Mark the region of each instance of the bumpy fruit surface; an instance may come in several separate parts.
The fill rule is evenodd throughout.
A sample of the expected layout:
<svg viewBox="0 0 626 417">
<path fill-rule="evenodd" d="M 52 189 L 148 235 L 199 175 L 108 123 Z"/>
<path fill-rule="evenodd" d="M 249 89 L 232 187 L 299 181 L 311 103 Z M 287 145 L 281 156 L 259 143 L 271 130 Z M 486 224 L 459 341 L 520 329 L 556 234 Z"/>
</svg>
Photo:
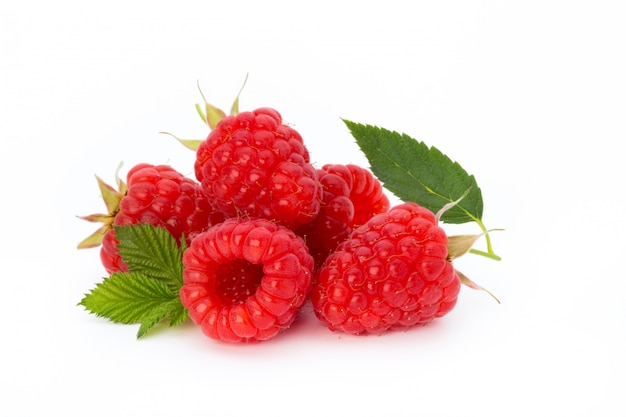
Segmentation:
<svg viewBox="0 0 626 417">
<path fill-rule="evenodd" d="M 385 213 L 376 215 L 354 231 L 328 258 L 318 272 L 316 283 L 310 296 L 316 315 L 331 329 L 353 334 L 373 334 L 396 328 L 404 328 L 427 323 L 450 312 L 455 306 L 460 289 L 460 282 L 448 257 L 446 233 L 437 225 L 436 216 L 428 210 L 413 203 L 404 203 L 393 207 Z"/>
<path fill-rule="evenodd" d="M 301 227 L 296 231 L 299 235 L 304 237 L 316 262 L 317 266 L 321 265 L 329 254 L 343 241 L 348 238 L 353 229 L 364 223 L 375 214 L 383 213 L 389 209 L 389 200 L 383 192 L 382 185 L 368 170 L 357 165 L 328 164 L 317 170 L 323 192 L 320 212 L 312 222 Z"/>
<path fill-rule="evenodd" d="M 112 225 L 126 225 L 144 223 L 164 227 L 179 241 L 184 236 L 189 241 L 193 239 L 195 235 L 205 230 L 213 224 L 223 220 L 223 216 L 214 212 L 196 181 L 183 175 L 170 166 L 142 163 L 131 168 L 127 175 L 127 190 L 121 198 L 117 211 L 113 214 Z M 120 257 L 117 247 L 118 242 L 113 228 L 109 228 L 103 236 L 100 257 L 103 265 L 108 273 L 128 270 L 127 266 Z"/>
<path fill-rule="evenodd" d="M 320 210 L 321 189 L 315 168 L 309 163 L 309 154 L 299 133 L 289 126 L 282 123 L 282 117 L 275 109 L 260 108 L 253 111 L 227 116 L 221 120 L 196 150 L 195 173 L 212 205 L 229 217 L 242 216 L 259 217 L 277 221 L 286 226 L 293 228 L 312 221 Z"/>
<path fill-rule="evenodd" d="M 378 179 L 368 170 L 357 165 L 349 164 L 344 166 L 335 164 L 333 165 L 327 165 L 323 167 L 326 171 L 340 175 L 347 181 L 350 187 L 350 199 L 354 206 L 354 215 L 350 227 L 353 229 L 365 223 L 374 215 L 386 212 L 390 207 L 390 203 L 386 195 L 384 194 L 382 185 Z"/>
<path fill-rule="evenodd" d="M 213 339 L 231 342 L 252 342 L 270 339 L 291 325 L 309 293 L 312 279 L 313 261 L 303 240 L 288 228 L 266 219 L 230 218 L 196 237 L 183 255 L 183 285 L 180 291 L 181 302 L 188 309 L 191 320 L 201 327 L 204 334 Z"/>
</svg>

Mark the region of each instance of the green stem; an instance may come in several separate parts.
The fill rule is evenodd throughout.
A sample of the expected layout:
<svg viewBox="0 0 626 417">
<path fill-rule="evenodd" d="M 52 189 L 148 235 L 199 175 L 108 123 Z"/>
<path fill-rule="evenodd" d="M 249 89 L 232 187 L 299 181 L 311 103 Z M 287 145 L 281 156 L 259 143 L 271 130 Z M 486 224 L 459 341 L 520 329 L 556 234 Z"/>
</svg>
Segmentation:
<svg viewBox="0 0 626 417">
<path fill-rule="evenodd" d="M 484 233 L 485 238 L 487 246 L 487 252 L 482 251 L 475 249 L 471 249 L 470 252 L 471 253 L 487 257 L 488 258 L 499 261 L 502 260 L 500 256 L 496 255 L 493 249 L 489 233 L 487 229 L 480 219 L 476 219 L 476 222 Z"/>
<path fill-rule="evenodd" d="M 493 260 L 500 261 L 501 257 L 492 252 L 487 252 L 475 249 L 470 249 L 469 252 L 470 253 L 486 257 Z"/>
</svg>

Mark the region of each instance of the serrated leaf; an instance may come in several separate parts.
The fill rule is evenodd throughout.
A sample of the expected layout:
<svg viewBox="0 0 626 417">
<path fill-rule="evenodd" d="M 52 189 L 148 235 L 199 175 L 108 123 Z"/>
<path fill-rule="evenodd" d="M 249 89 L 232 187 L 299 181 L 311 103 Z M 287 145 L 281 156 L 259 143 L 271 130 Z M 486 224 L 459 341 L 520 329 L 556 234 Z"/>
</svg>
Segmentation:
<svg viewBox="0 0 626 417">
<path fill-rule="evenodd" d="M 161 307 L 156 309 L 148 316 L 142 321 L 137 333 L 137 339 L 141 338 L 147 335 L 155 326 L 161 322 L 167 317 L 168 313 L 167 309 Z"/>
<path fill-rule="evenodd" d="M 483 212 L 482 194 L 473 175 L 469 175 L 458 163 L 453 161 L 435 147 L 431 147 L 407 135 L 374 126 L 355 123 L 347 120 L 343 120 L 370 163 L 370 169 L 386 188 L 403 201 L 410 201 L 421 205 L 436 213 L 445 206 L 456 201 L 466 193 L 462 200 L 443 213 L 440 220 L 447 223 L 458 224 L 473 221 L 480 222 Z"/>
<path fill-rule="evenodd" d="M 137 334 L 137 338 L 140 338 L 144 336 L 157 325 L 166 319 L 169 319 L 169 326 L 173 327 L 183 323 L 188 317 L 188 312 L 182 305 L 179 298 L 174 298 L 169 301 L 160 305 L 159 307 L 154 309 L 142 322 Z"/>
<path fill-rule="evenodd" d="M 188 317 L 188 312 L 182 305 L 177 293 L 172 291 L 166 283 L 152 279 L 142 274 L 118 272 L 105 279 L 83 298 L 79 304 L 83 306 L 91 313 L 108 319 L 115 323 L 130 324 L 141 323 L 137 335 L 138 339 L 145 336 L 152 328 L 164 320 L 168 318 L 170 327 L 183 323 Z"/>
<path fill-rule="evenodd" d="M 169 326 L 172 327 L 178 326 L 188 320 L 189 316 L 188 311 L 182 304 L 180 297 L 178 297 L 169 304 L 170 310 L 168 314 L 169 322 Z"/>
<path fill-rule="evenodd" d="M 182 251 L 173 237 L 165 228 L 146 224 L 136 224 L 124 226 L 114 226 L 116 238 L 119 242 L 118 247 L 120 255 L 131 271 L 145 275 L 151 278 L 161 280 L 175 290 L 182 286 Z"/>
<path fill-rule="evenodd" d="M 127 324 L 140 323 L 160 309 L 162 305 L 177 298 L 177 294 L 173 293 L 166 283 L 149 278 L 139 273 L 132 273 L 118 272 L 105 279 L 86 295 L 79 304 L 95 315 L 107 318 L 113 322 Z"/>
</svg>

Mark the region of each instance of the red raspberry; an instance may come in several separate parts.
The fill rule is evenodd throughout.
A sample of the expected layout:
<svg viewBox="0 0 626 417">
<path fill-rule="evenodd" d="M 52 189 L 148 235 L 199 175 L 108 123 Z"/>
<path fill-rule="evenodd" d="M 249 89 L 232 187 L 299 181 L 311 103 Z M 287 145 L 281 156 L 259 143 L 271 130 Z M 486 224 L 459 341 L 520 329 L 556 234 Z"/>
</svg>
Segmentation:
<svg viewBox="0 0 626 417">
<path fill-rule="evenodd" d="M 183 285 L 180 291 L 181 302 L 188 309 L 191 320 L 199 325 L 207 336 L 214 339 L 232 342 L 250 342 L 270 339 L 293 322 L 300 308 L 306 300 L 310 289 L 313 265 L 313 261 L 303 240 L 295 235 L 290 229 L 266 219 L 254 218 L 231 218 L 197 236 L 183 255 Z"/>
<path fill-rule="evenodd" d="M 199 146 L 194 167 L 195 173 L 211 203 L 229 217 L 243 215 L 275 220 L 291 228 L 310 222 L 319 213 L 321 194 L 321 189 L 315 168 L 309 163 L 309 154 L 299 133 L 289 126 L 282 124 L 282 117 L 277 111 L 269 108 L 260 108 L 251 112 L 245 112 L 225 117 Z"/>
<path fill-rule="evenodd" d="M 316 315 L 331 329 L 353 334 L 380 333 L 393 328 L 404 328 L 427 323 L 450 312 L 455 305 L 460 288 L 460 282 L 452 265 L 448 260 L 447 235 L 438 225 L 434 213 L 414 203 L 404 203 L 392 208 L 386 213 L 376 215 L 352 233 L 349 239 L 340 244 L 336 251 L 331 254 L 318 272 L 317 281 L 311 293 L 311 299 Z"/>
<path fill-rule="evenodd" d="M 362 224 L 375 214 L 383 213 L 389 209 L 389 200 L 383 192 L 381 183 L 366 169 L 356 165 L 327 164 L 318 170 L 318 175 L 323 191 L 321 209 L 314 221 L 301 227 L 296 231 L 299 235 L 304 237 L 316 262 L 317 266 L 321 265 L 329 254 L 343 241 L 348 238 L 353 229 Z"/>
<path fill-rule="evenodd" d="M 372 217 L 377 214 L 385 212 L 390 208 L 390 203 L 386 195 L 384 194 L 382 184 L 369 170 L 353 164 L 348 164 L 346 167 L 350 173 L 352 181 L 350 191 L 350 199 L 353 203 L 355 208 L 355 214 L 351 224 L 351 228 L 355 228 L 365 223 Z M 341 166 L 331 165 L 326 168 L 330 172 L 338 172 L 337 169 L 342 169 Z M 344 178 L 348 178 L 344 174 Z"/>
<path fill-rule="evenodd" d="M 122 186 L 120 191 L 116 191 L 109 186 L 105 200 L 110 211 L 109 215 L 88 216 L 84 219 L 102 221 L 106 224 L 99 230 L 99 238 L 81 247 L 93 247 L 103 243 L 99 254 L 103 265 L 109 274 L 120 271 L 128 271 L 127 265 L 121 260 L 117 247 L 118 243 L 111 225 L 125 225 L 144 223 L 165 227 L 178 241 L 183 235 L 189 241 L 212 225 L 223 220 L 224 215 L 215 212 L 202 192 L 198 183 L 178 172 L 170 166 L 142 163 L 131 168 L 127 175 L 127 183 Z"/>
</svg>

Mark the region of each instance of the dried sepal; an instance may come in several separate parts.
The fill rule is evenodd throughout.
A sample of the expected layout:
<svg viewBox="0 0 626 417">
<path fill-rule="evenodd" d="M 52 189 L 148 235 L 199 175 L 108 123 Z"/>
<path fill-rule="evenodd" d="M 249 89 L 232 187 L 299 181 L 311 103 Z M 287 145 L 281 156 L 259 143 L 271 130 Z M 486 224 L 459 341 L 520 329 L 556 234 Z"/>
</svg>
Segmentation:
<svg viewBox="0 0 626 417">
<path fill-rule="evenodd" d="M 470 288 L 483 291 L 490 295 L 498 304 L 500 304 L 500 300 L 492 293 L 483 287 L 477 284 L 457 269 L 455 269 L 455 272 L 459 279 L 461 283 L 462 284 Z"/>
<path fill-rule="evenodd" d="M 112 228 L 115 218 L 120 208 L 120 203 L 127 191 L 127 185 L 119 176 L 119 171 L 123 163 L 120 163 L 115 174 L 117 189 L 104 181 L 100 177 L 96 175 L 96 180 L 103 200 L 107 210 L 106 214 L 102 213 L 98 213 L 82 216 L 76 216 L 80 219 L 94 223 L 102 223 L 101 227 L 80 242 L 77 246 L 78 249 L 82 249 L 98 247 L 102 242 L 104 235 Z"/>
</svg>

